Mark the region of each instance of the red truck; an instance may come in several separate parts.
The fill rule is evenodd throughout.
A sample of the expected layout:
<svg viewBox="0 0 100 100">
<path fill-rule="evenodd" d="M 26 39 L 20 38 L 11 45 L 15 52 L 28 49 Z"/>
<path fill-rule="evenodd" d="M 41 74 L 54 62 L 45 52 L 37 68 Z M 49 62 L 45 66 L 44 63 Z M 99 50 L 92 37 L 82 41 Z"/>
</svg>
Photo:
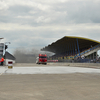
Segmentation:
<svg viewBox="0 0 100 100">
<path fill-rule="evenodd" d="M 45 54 L 39 54 L 39 57 L 36 58 L 36 64 L 47 64 L 47 55 Z"/>
</svg>

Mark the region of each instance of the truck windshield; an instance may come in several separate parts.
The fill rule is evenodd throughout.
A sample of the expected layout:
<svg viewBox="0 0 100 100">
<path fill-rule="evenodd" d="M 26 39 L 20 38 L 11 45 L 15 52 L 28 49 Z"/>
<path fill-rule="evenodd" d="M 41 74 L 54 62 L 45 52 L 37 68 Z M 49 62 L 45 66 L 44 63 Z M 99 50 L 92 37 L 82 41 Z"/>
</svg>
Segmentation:
<svg viewBox="0 0 100 100">
<path fill-rule="evenodd" d="M 41 56 L 38 58 L 46 58 L 46 56 Z"/>
</svg>

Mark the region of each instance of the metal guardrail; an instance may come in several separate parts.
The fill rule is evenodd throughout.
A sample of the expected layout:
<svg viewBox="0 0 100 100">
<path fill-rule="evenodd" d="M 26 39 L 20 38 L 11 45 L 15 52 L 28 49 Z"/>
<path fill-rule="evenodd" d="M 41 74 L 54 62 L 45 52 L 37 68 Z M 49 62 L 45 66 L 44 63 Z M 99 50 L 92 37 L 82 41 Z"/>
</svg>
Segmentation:
<svg viewBox="0 0 100 100">
<path fill-rule="evenodd" d="M 93 50 L 98 48 L 99 46 L 100 48 L 100 44 L 98 45 L 97 45 L 91 48 L 80 53 L 75 56 L 74 58 L 78 57 L 85 54 L 86 53 L 87 53 Z"/>
</svg>

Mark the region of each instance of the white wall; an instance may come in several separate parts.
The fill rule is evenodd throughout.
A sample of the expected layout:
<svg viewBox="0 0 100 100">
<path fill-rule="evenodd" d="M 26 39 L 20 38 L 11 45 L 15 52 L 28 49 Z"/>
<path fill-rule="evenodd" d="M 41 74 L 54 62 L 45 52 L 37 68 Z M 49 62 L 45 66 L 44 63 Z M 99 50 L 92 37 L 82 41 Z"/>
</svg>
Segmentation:
<svg viewBox="0 0 100 100">
<path fill-rule="evenodd" d="M 5 60 L 5 65 L 8 65 L 8 62 L 11 61 L 12 61 L 14 65 L 15 61 L 16 60 L 6 59 Z"/>
</svg>

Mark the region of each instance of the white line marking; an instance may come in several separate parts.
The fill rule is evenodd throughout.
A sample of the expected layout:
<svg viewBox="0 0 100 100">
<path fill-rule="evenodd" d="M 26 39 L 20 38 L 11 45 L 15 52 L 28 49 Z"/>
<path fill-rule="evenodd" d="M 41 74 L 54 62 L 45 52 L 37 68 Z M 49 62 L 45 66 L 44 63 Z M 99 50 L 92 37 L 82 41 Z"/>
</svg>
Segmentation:
<svg viewBox="0 0 100 100">
<path fill-rule="evenodd" d="M 6 72 L 8 69 L 4 71 L 4 73 L 0 73 L 0 76 L 5 73 L 7 73 Z"/>
</svg>

